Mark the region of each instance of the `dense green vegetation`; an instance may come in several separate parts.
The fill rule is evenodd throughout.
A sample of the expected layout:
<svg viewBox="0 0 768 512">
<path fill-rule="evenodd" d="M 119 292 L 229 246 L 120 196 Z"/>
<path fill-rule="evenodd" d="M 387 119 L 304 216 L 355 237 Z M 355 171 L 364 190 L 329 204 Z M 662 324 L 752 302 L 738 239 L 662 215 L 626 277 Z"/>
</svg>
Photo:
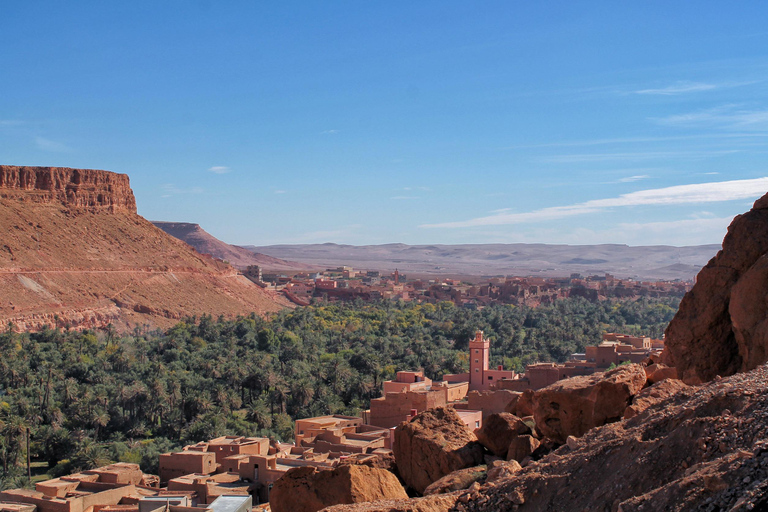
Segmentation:
<svg viewBox="0 0 768 512">
<path fill-rule="evenodd" d="M 538 361 L 564 361 L 570 354 L 600 341 L 602 332 L 613 331 L 660 336 L 679 305 L 676 299 L 590 302 L 577 298 L 534 309 L 494 304 L 479 311 L 461 309 L 446 301 L 437 305 L 389 302 L 369 303 L 320 303 L 263 319 L 254 315 L 236 320 L 189 319 L 164 332 L 145 332 L 138 328 L 129 335 L 120 336 L 112 329 L 81 332 L 48 329 L 38 333 L 15 333 L 11 327 L 0 336 L 0 458 L 3 484 L 17 486 L 26 473 L 26 436 L 29 428 L 32 460 L 47 461 L 51 474 L 61 474 L 115 460 L 140 463 L 145 471 L 156 472 L 158 454 L 185 444 L 226 434 L 270 436 L 285 440 L 291 438 L 294 418 L 334 413 L 356 414 L 379 394 L 382 381 L 392 378 L 397 370 L 424 368 L 428 376 L 438 380 L 443 374 L 468 371 L 467 344 L 476 329 L 483 329 L 492 342 L 492 363 L 521 371 L 526 364 Z"/>
</svg>

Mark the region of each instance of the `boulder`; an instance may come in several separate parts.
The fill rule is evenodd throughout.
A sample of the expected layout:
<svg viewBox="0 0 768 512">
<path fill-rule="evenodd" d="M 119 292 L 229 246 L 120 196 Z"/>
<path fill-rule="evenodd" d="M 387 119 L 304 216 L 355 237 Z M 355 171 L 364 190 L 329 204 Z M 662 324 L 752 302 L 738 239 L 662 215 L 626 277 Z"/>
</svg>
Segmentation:
<svg viewBox="0 0 768 512">
<path fill-rule="evenodd" d="M 665 379 L 649 387 L 642 390 L 633 398 L 632 403 L 624 412 L 624 419 L 629 419 L 639 414 L 654 405 L 677 393 L 688 386 L 681 381 L 676 379 Z"/>
<path fill-rule="evenodd" d="M 666 329 L 664 363 L 677 368 L 681 378 L 687 383 L 694 384 L 708 381 L 717 376 L 725 376 L 754 369 L 768 359 L 768 307 L 765 302 L 768 297 L 768 194 L 757 201 L 749 212 L 738 216 L 733 220 L 723 241 L 723 249 L 698 273 L 696 285 L 684 296 L 677 313 Z"/>
<path fill-rule="evenodd" d="M 347 504 L 369 502 L 384 499 L 400 499 L 408 497 L 395 475 L 385 470 L 359 465 L 346 465 L 330 470 L 320 470 L 311 466 L 292 468 L 276 481 L 270 493 L 270 504 L 272 512 L 314 512 L 335 504 Z"/>
<path fill-rule="evenodd" d="M 580 376 L 562 380 L 535 392 L 534 399 L 534 414 L 537 430 L 545 436 L 561 444 L 565 443 L 569 435 L 579 437 L 591 429 L 609 422 L 620 420 L 632 399 L 644 386 L 646 382 L 645 370 L 641 365 L 634 364 L 621 366 L 611 371 L 585 376 Z"/>
<path fill-rule="evenodd" d="M 667 366 L 661 363 L 649 365 L 645 369 L 647 379 L 647 383 L 651 385 L 666 379 L 679 379 L 676 368 Z"/>
<path fill-rule="evenodd" d="M 533 402 L 534 390 L 526 390 L 509 403 L 505 410 L 507 412 L 514 414 L 519 417 L 533 416 Z"/>
<path fill-rule="evenodd" d="M 539 447 L 540 443 L 537 439 L 530 435 L 523 435 L 516 437 L 510 442 L 506 456 L 506 460 L 521 462 L 532 455 L 535 450 Z"/>
<path fill-rule="evenodd" d="M 432 483 L 454 471 L 479 465 L 483 460 L 483 450 L 476 437 L 466 426 L 452 407 L 441 407 L 422 412 L 409 421 L 401 423 L 394 431 L 393 449 L 399 474 L 407 486 L 421 493 Z"/>
<path fill-rule="evenodd" d="M 490 483 L 509 478 L 511 477 L 522 469 L 521 465 L 516 460 L 511 460 L 509 461 L 496 461 L 488 467 L 487 472 L 486 482 Z"/>
<path fill-rule="evenodd" d="M 487 473 L 487 466 L 475 466 L 477 467 L 468 468 L 456 471 L 449 474 L 434 482 L 427 487 L 424 492 L 425 496 L 436 494 L 443 494 L 459 490 L 466 489 L 476 482 L 485 480 Z"/>
<path fill-rule="evenodd" d="M 506 456 L 511 441 L 519 435 L 531 434 L 531 429 L 521 419 L 514 415 L 506 412 L 505 413 L 491 414 L 484 422 L 482 427 L 474 431 L 479 442 L 496 456 L 502 457 Z"/>
<path fill-rule="evenodd" d="M 322 512 L 449 512 L 456 503 L 458 497 L 458 493 L 442 494 L 432 495 L 420 498 L 392 500 L 384 500 L 371 503 L 366 503 L 350 505 L 336 505 L 322 510 Z"/>
</svg>

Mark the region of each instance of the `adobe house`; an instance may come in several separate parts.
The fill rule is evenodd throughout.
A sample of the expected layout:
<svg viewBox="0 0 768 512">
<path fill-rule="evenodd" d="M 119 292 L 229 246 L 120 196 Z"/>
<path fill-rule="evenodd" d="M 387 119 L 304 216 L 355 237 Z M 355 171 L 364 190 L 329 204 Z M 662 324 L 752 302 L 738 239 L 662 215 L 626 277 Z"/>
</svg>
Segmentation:
<svg viewBox="0 0 768 512">
<path fill-rule="evenodd" d="M 197 497 L 197 503 L 204 504 L 209 504 L 219 497 L 225 495 L 230 495 L 249 496 L 257 487 L 252 483 L 241 480 L 240 475 L 232 473 L 218 473 L 213 475 L 199 474 L 191 474 L 169 480 L 168 485 L 168 491 L 177 491 L 194 492 Z"/>
<path fill-rule="evenodd" d="M 154 491 L 148 488 L 140 490 L 137 486 L 141 485 L 145 479 L 137 464 L 118 463 L 105 467 L 37 483 L 34 490 L 26 489 L 11 489 L 0 492 L 0 501 L 20 504 L 35 505 L 38 512 L 96 512 L 97 508 L 121 505 L 135 505 L 141 497 L 142 493 Z"/>
<path fill-rule="evenodd" d="M 181 452 L 162 454 L 159 458 L 159 474 L 161 484 L 167 483 L 172 479 L 191 474 L 212 474 L 217 470 L 216 454 L 212 452 L 192 450 L 187 450 Z"/>
</svg>

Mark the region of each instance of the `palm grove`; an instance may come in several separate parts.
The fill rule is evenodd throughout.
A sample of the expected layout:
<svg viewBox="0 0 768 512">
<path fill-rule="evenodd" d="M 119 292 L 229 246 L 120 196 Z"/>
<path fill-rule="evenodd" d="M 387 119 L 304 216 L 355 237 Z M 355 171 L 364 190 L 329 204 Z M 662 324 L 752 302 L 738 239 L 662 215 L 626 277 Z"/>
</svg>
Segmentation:
<svg viewBox="0 0 768 512">
<path fill-rule="evenodd" d="M 380 396 L 381 382 L 394 377 L 396 370 L 423 368 L 429 378 L 438 379 L 444 374 L 468 371 L 467 344 L 476 329 L 482 329 L 492 341 L 492 362 L 521 372 L 529 362 L 566 360 L 570 354 L 599 341 L 602 333 L 611 330 L 659 337 L 679 306 L 676 298 L 591 302 L 578 297 L 536 308 L 493 305 L 476 312 L 456 307 L 453 303 L 424 304 L 384 301 L 376 303 L 320 303 L 294 310 L 286 310 L 266 319 L 253 315 L 232 320 L 193 317 L 163 332 L 137 328 L 129 335 L 118 335 L 113 328 L 82 332 L 50 328 L 37 333 L 15 333 L 11 325 L 0 337 L 0 454 L 3 487 L 28 485 L 26 459 L 47 462 L 47 474 L 54 476 L 118 461 L 139 463 L 145 472 L 157 472 L 158 455 L 186 444 L 226 434 L 261 436 L 285 440 L 292 438 L 293 419 L 328 414 L 356 414 L 368 407 L 370 399 Z"/>
</svg>

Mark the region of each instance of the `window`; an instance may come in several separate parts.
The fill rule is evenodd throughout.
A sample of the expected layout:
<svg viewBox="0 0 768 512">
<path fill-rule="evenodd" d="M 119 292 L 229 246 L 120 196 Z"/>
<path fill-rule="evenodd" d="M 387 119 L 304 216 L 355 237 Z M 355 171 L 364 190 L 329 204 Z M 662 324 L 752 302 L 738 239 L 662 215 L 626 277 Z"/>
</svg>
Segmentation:
<svg viewBox="0 0 768 512">
<path fill-rule="evenodd" d="M 478 421 L 475 422 L 475 427 L 478 428 L 480 428 L 480 422 Z"/>
<path fill-rule="evenodd" d="M 479 372 L 479 369 L 477 368 L 475 368 L 475 372 Z"/>
<path fill-rule="evenodd" d="M 488 380 L 493 380 L 493 376 L 488 376 Z"/>
<path fill-rule="evenodd" d="M 480 362 L 479 361 L 478 359 L 474 359 L 476 360 L 474 361 L 476 364 Z"/>
<path fill-rule="evenodd" d="M 476 349 L 475 352 L 475 354 L 478 354 L 479 352 L 480 351 Z"/>
</svg>

